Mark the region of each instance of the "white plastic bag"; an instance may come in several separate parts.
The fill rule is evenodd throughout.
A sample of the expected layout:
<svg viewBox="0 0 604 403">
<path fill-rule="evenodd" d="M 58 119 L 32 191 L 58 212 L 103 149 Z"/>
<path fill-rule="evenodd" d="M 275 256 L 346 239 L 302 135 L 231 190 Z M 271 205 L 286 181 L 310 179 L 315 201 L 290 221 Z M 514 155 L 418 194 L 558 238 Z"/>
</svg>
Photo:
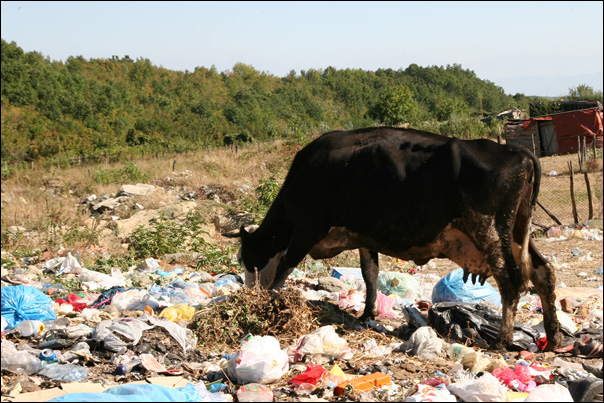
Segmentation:
<svg viewBox="0 0 604 403">
<path fill-rule="evenodd" d="M 450 392 L 465 402 L 502 402 L 506 400 L 506 395 L 507 388 L 500 383 L 499 380 L 489 373 L 486 373 L 479 378 L 468 380 L 464 382 L 454 383 L 449 384 L 447 387 Z"/>
<path fill-rule="evenodd" d="M 317 329 L 314 332 L 299 339 L 297 351 L 300 355 L 313 354 L 324 354 L 343 359 L 350 353 L 350 349 L 347 346 L 347 341 L 336 334 L 335 329 L 331 324 Z"/>
<path fill-rule="evenodd" d="M 125 287 L 125 279 L 119 268 L 111 268 L 111 276 L 106 274 L 82 268 L 80 271 L 80 279 L 83 286 L 85 286 L 92 291 L 99 289 L 108 289 L 114 287 L 114 286 Z"/>
<path fill-rule="evenodd" d="M 280 348 L 279 340 L 271 336 L 251 336 L 251 338 L 243 342 L 241 348 L 234 358 L 229 363 L 229 371 L 232 376 L 236 377 L 240 383 L 259 383 L 264 384 L 277 382 L 289 369 L 289 363 L 287 353 Z"/>
<path fill-rule="evenodd" d="M 560 384 L 555 383 L 553 384 L 546 384 L 540 385 L 531 391 L 529 396 L 523 402 L 572 402 L 574 401 L 568 389 Z"/>
<path fill-rule="evenodd" d="M 150 295 L 147 290 L 132 289 L 124 292 L 118 293 L 112 298 L 111 305 L 116 307 L 120 312 L 126 310 L 144 310 L 147 305 L 154 309 L 159 308 L 159 301 Z"/>
<path fill-rule="evenodd" d="M 404 401 L 409 402 L 455 402 L 458 400 L 445 388 L 439 387 L 435 387 L 428 385 L 420 384 L 415 385 L 417 392 L 410 396 Z"/>
<path fill-rule="evenodd" d="M 411 355 L 418 356 L 419 358 L 426 359 L 435 358 L 441 353 L 443 345 L 441 340 L 436 333 L 433 328 L 426 326 L 422 326 L 415 331 L 407 342 L 403 343 L 399 350 Z"/>
</svg>

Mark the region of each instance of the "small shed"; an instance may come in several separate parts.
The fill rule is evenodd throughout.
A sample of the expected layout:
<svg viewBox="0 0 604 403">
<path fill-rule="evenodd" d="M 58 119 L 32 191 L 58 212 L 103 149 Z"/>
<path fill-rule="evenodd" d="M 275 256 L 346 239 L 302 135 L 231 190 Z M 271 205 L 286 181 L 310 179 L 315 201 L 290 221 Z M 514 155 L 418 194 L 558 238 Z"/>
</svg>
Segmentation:
<svg viewBox="0 0 604 403">
<path fill-rule="evenodd" d="M 597 148 L 602 148 L 603 142 L 603 113 L 602 106 L 593 108 L 577 110 L 529 118 L 530 119 L 507 121 L 505 128 L 505 136 L 508 144 L 518 144 L 531 150 L 538 156 L 560 155 L 578 152 L 578 138 L 585 138 L 586 143 L 589 147 L 595 140 Z"/>
</svg>

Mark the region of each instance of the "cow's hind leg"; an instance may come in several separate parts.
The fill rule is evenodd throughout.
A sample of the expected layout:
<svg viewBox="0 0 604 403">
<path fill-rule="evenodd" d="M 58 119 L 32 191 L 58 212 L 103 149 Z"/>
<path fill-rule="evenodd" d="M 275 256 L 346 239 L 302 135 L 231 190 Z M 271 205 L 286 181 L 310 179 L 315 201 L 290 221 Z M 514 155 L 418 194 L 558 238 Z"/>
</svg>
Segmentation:
<svg viewBox="0 0 604 403">
<path fill-rule="evenodd" d="M 494 277 L 498 285 L 501 297 L 502 305 L 502 323 L 499 332 L 498 339 L 493 347 L 500 349 L 505 349 L 512 345 L 513 341 L 513 335 L 514 325 L 517 307 L 520 297 L 520 290 L 521 284 L 512 272 L 518 270 L 515 264 L 508 262 L 504 268 L 497 268 L 498 273 Z"/>
<path fill-rule="evenodd" d="M 362 273 L 366 286 L 366 303 L 364 312 L 359 319 L 363 321 L 374 317 L 376 313 L 374 313 L 377 296 L 377 281 L 379 269 L 378 253 L 364 248 L 359 248 L 360 261 Z"/>
<path fill-rule="evenodd" d="M 532 268 L 530 278 L 537 292 L 540 297 L 543 309 L 544 325 L 548 342 L 546 347 L 546 351 L 551 351 L 559 346 L 562 341 L 563 337 L 560 331 L 560 325 L 556 315 L 555 298 L 555 276 L 551 266 L 537 250 L 531 238 L 529 245 L 529 251 L 532 262 Z"/>
</svg>

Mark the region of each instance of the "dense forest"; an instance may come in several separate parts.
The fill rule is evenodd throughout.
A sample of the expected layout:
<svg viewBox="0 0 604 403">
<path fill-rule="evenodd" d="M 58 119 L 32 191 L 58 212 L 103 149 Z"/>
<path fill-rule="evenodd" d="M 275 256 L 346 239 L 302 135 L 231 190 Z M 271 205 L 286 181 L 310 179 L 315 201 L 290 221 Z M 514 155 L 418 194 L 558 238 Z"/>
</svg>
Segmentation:
<svg viewBox="0 0 604 403">
<path fill-rule="evenodd" d="M 404 124 L 450 135 L 476 137 L 497 134 L 496 127 L 479 122 L 481 117 L 514 107 L 525 109 L 532 100 L 521 94 L 506 95 L 502 88 L 457 65 L 423 67 L 413 64 L 404 69 L 379 69 L 375 71 L 327 68 L 323 70 L 291 71 L 286 77 L 277 77 L 240 62 L 229 71 L 219 72 L 214 68 L 198 67 L 193 71 L 174 71 L 153 65 L 149 59 L 132 60 L 129 56 L 87 60 L 80 56 L 69 57 L 65 62 L 52 61 L 38 52 L 24 52 L 15 42 L 1 41 L 1 156 L 3 165 L 39 161 L 46 164 L 61 160 L 94 159 L 165 152 L 178 152 L 248 141 L 262 141 L 275 138 L 303 138 L 309 135 L 334 129 L 346 129 L 379 124 Z"/>
</svg>

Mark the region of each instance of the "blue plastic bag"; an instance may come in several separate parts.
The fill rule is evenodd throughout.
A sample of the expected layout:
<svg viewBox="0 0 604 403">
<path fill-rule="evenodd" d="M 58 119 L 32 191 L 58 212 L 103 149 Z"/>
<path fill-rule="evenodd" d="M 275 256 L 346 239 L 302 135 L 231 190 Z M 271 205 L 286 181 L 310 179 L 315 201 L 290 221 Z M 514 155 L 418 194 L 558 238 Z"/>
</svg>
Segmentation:
<svg viewBox="0 0 604 403">
<path fill-rule="evenodd" d="M 72 393 L 57 397 L 48 402 L 197 402 L 201 401 L 200 395 L 192 384 L 189 383 L 184 387 L 174 389 L 158 385 L 148 384 L 129 384 L 117 386 L 108 389 L 101 393 Z"/>
<path fill-rule="evenodd" d="M 432 294 L 432 303 L 447 302 L 476 302 L 474 303 L 486 302 L 496 306 L 501 307 L 501 298 L 499 292 L 486 282 L 482 285 L 478 282 L 473 285 L 470 277 L 466 283 L 463 282 L 464 269 L 457 269 L 443 278 L 434 286 Z"/>
<path fill-rule="evenodd" d="M 52 300 L 46 295 L 32 286 L 17 285 L 19 286 L 9 286 L 2 288 L 1 295 L 1 316 L 5 318 L 8 324 L 8 329 L 16 328 L 23 320 L 37 320 L 42 321 L 49 320 L 53 320 L 57 318 L 56 314 L 52 308 Z"/>
</svg>

